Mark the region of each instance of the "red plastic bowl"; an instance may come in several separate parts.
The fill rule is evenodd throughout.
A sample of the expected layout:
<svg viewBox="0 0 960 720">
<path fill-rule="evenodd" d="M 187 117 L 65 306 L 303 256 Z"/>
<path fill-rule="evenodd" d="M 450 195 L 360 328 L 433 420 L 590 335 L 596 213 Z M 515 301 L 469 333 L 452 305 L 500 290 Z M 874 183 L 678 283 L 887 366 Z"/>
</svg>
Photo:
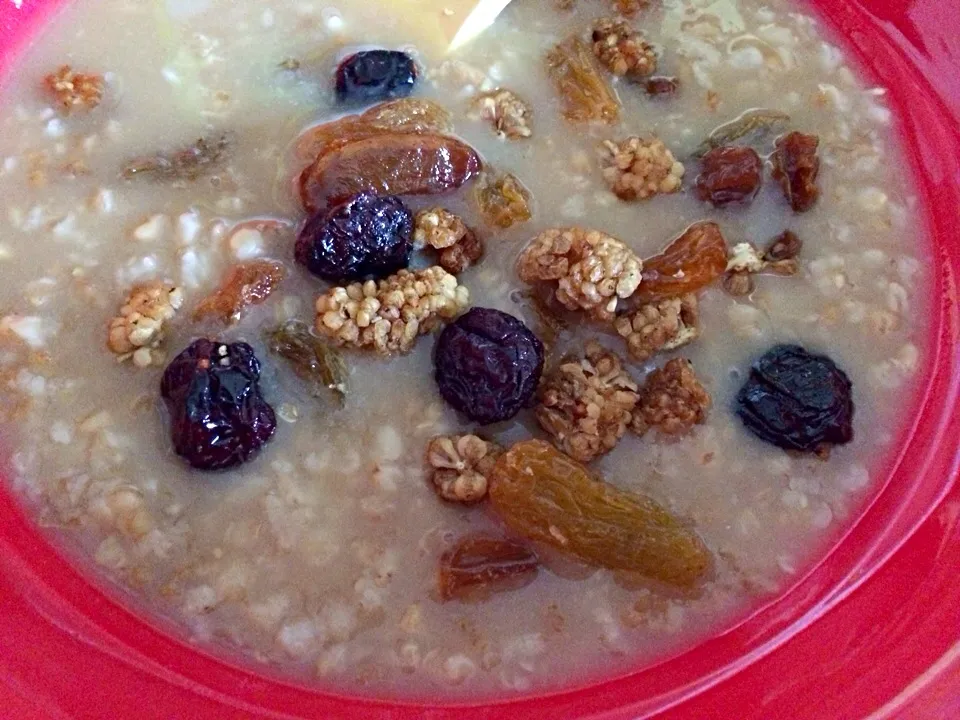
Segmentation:
<svg viewBox="0 0 960 720">
<path fill-rule="evenodd" d="M 468 720 L 510 718 L 713 718 L 814 720 L 867 717 L 960 718 L 960 489 L 957 484 L 958 465 L 960 358 L 957 282 L 960 265 L 960 8 L 957 0 L 821 0 L 809 3 L 875 81 L 888 88 L 921 199 L 923 215 L 935 244 L 931 357 L 924 376 L 921 410 L 913 421 L 875 499 L 823 560 L 785 594 L 726 632 L 681 655 L 623 677 L 572 691 L 484 705 L 415 705 L 336 696 L 262 677 L 163 633 L 97 589 L 55 551 L 0 488 L 0 715 L 9 718 L 192 718 L 420 718 Z M 0 0 L 0 70 L 62 0 Z"/>
</svg>

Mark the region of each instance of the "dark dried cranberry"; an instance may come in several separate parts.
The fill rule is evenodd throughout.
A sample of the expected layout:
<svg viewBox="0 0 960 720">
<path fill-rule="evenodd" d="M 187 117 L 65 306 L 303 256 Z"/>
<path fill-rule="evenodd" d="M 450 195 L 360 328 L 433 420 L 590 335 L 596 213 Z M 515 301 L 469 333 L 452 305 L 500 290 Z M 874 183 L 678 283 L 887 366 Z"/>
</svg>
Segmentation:
<svg viewBox="0 0 960 720">
<path fill-rule="evenodd" d="M 415 61 L 408 55 L 400 51 L 373 50 L 354 54 L 342 61 L 336 72 L 336 91 L 338 100 L 342 103 L 360 103 L 375 102 L 410 96 L 418 76 Z"/>
<path fill-rule="evenodd" d="M 171 414 L 171 433 L 175 451 L 194 467 L 203 470 L 220 470 L 236 466 L 253 458 L 274 433 L 276 421 L 273 409 L 262 397 L 258 384 L 260 365 L 251 347 L 245 343 L 225 344 L 200 338 L 176 357 L 165 370 L 161 384 L 161 394 Z"/>
<path fill-rule="evenodd" d="M 413 214 L 398 197 L 360 194 L 343 203 L 313 216 L 299 234 L 295 248 L 295 259 L 317 276 L 338 284 L 351 282 L 369 277 L 381 278 L 407 267 L 412 249 Z"/>
<path fill-rule="evenodd" d="M 773 168 L 772 175 L 780 184 L 786 198 L 795 212 L 806 212 L 816 203 L 820 192 L 816 182 L 820 167 L 820 161 L 818 156 L 819 138 L 815 135 L 808 135 L 794 131 L 775 141 L 775 151 L 771 158 Z"/>
<path fill-rule="evenodd" d="M 850 442 L 853 437 L 852 420 L 854 412 L 851 382 L 829 357 L 812 354 L 797 345 L 777 345 L 753 364 L 748 379 L 736 398 L 736 412 L 749 430 L 762 439 L 785 449 L 806 452 L 825 452 L 832 446 Z"/>
<path fill-rule="evenodd" d="M 696 179 L 696 186 L 699 198 L 719 207 L 734 203 L 747 203 L 753 200 L 759 189 L 762 181 L 762 162 L 756 151 L 749 147 L 737 146 L 723 146 L 709 151 L 701 159 L 701 172 Z"/>
<path fill-rule="evenodd" d="M 451 405 L 474 421 L 485 424 L 507 420 L 530 403 L 541 377 L 544 360 L 542 343 L 519 319 L 495 309 L 474 308 L 446 327 L 438 341 L 435 353 L 435 377 L 442 396 Z"/>
</svg>

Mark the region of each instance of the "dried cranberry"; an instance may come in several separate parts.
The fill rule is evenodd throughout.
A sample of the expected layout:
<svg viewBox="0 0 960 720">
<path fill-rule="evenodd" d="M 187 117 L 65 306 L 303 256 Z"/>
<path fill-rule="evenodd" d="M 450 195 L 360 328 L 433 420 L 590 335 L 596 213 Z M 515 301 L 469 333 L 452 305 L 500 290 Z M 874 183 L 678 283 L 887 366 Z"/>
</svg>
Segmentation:
<svg viewBox="0 0 960 720">
<path fill-rule="evenodd" d="M 273 409 L 262 397 L 258 384 L 260 365 L 251 347 L 245 343 L 224 344 L 200 338 L 178 355 L 165 370 L 161 384 L 161 394 L 171 414 L 171 433 L 175 451 L 194 467 L 203 470 L 220 470 L 236 466 L 254 457 L 275 432 L 276 421 Z"/>
<path fill-rule="evenodd" d="M 336 92 L 338 100 L 342 103 L 350 102 L 355 103 L 376 102 L 409 96 L 414 88 L 417 76 L 416 64 L 410 56 L 402 52 L 383 50 L 372 50 L 354 54 L 342 61 L 336 72 Z"/>
<path fill-rule="evenodd" d="M 407 267 L 412 249 L 413 214 L 399 198 L 364 193 L 313 216 L 299 234 L 295 248 L 295 259 L 316 275 L 331 282 L 342 284 L 370 277 L 381 278 Z"/>
<path fill-rule="evenodd" d="M 749 430 L 763 440 L 785 449 L 806 452 L 824 452 L 834 445 L 849 443 L 853 437 L 852 420 L 854 412 L 851 382 L 845 373 L 828 357 L 814 354 L 797 345 L 777 345 L 753 364 L 749 377 L 736 398 L 736 412 Z"/>
<path fill-rule="evenodd" d="M 543 344 L 518 318 L 494 309 L 474 308 L 446 328 L 440 336 L 435 350 L 435 378 L 444 400 L 474 421 L 485 424 L 507 420 L 531 402 L 542 373 L 544 360 Z"/>
<path fill-rule="evenodd" d="M 702 170 L 696 181 L 696 185 L 699 198 L 719 207 L 734 203 L 747 203 L 753 200 L 759 189 L 762 181 L 762 162 L 756 151 L 749 147 L 737 146 L 722 146 L 709 151 L 701 159 Z"/>
</svg>

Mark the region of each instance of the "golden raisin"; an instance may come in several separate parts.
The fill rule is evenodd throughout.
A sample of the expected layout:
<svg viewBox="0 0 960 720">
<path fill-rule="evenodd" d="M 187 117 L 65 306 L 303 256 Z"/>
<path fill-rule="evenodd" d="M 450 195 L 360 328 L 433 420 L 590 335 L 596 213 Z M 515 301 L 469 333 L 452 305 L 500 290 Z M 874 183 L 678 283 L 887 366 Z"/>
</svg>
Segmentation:
<svg viewBox="0 0 960 720">
<path fill-rule="evenodd" d="M 280 263 L 267 260 L 255 260 L 250 262 L 240 263 L 232 268 L 223 285 L 215 292 L 200 302 L 192 315 L 196 321 L 212 315 L 225 323 L 232 324 L 238 321 L 243 311 L 249 306 L 263 303 L 282 281 L 287 273 Z"/>
<path fill-rule="evenodd" d="M 652 499 L 624 491 L 593 477 L 586 468 L 543 441 L 533 440 L 518 443 L 498 459 L 493 469 L 489 494 L 492 507 L 510 530 L 529 540 L 549 545 L 586 563 L 614 570 L 639 574 L 679 586 L 691 586 L 704 576 L 711 564 L 711 555 L 699 537 Z"/>
<path fill-rule="evenodd" d="M 575 36 L 560 44 L 548 53 L 547 58 L 548 71 L 562 99 L 563 113 L 568 120 L 579 122 L 599 122 L 611 125 L 618 120 L 620 109 L 620 102 L 615 92 L 600 72 L 592 52 L 592 48 Z"/>
<path fill-rule="evenodd" d="M 454 547 L 445 552 L 441 558 L 438 576 L 438 589 L 441 599 L 479 600 L 493 593 L 518 589 L 532 582 L 538 571 L 538 558 L 532 550 L 516 541 L 481 535 L 474 535 L 460 539 Z"/>
<path fill-rule="evenodd" d="M 362 193 L 381 195 L 405 195 L 438 194 L 455 190 L 479 173 L 482 162 L 475 150 L 456 138 L 435 134 L 389 133 L 350 142 L 319 156 L 315 162 L 302 173 L 299 180 L 301 201 L 305 209 L 311 212 Z"/>
<path fill-rule="evenodd" d="M 644 304 L 698 291 L 711 283 L 726 271 L 728 254 L 726 242 L 717 224 L 712 222 L 700 222 L 691 226 L 679 237 L 672 242 L 660 254 L 643 261 L 642 282 L 631 300 L 640 304 Z"/>
</svg>

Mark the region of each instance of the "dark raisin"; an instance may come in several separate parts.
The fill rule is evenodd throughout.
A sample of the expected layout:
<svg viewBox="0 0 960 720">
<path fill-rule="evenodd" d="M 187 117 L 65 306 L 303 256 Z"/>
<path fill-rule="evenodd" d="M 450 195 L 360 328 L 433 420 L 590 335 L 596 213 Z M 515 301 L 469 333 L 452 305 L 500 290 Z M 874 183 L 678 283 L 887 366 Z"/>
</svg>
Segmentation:
<svg viewBox="0 0 960 720">
<path fill-rule="evenodd" d="M 171 415 L 171 433 L 175 451 L 194 467 L 203 470 L 220 470 L 236 466 L 253 458 L 275 432 L 276 421 L 273 409 L 263 398 L 259 387 L 260 363 L 247 343 L 224 344 L 200 338 L 178 355 L 165 370 L 161 384 L 161 394 Z"/>
<path fill-rule="evenodd" d="M 313 216 L 299 234 L 295 248 L 295 259 L 314 274 L 333 283 L 342 284 L 371 277 L 382 278 L 408 266 L 412 250 L 413 214 L 398 197 L 380 196 L 364 193 Z"/>
<path fill-rule="evenodd" d="M 667 96 L 675 94 L 678 91 L 680 82 L 678 78 L 670 76 L 652 76 L 647 79 L 645 83 L 645 88 L 648 95 L 655 96 Z"/>
<path fill-rule="evenodd" d="M 544 358 L 542 343 L 519 319 L 495 309 L 474 308 L 444 329 L 437 343 L 435 354 L 435 378 L 444 400 L 474 421 L 485 424 L 507 420 L 531 402 L 542 374 Z"/>
<path fill-rule="evenodd" d="M 402 51 L 372 50 L 354 54 L 342 61 L 336 72 L 336 92 L 338 100 L 342 103 L 369 103 L 410 96 L 417 78 L 417 68 L 413 59 Z"/>
<path fill-rule="evenodd" d="M 771 158 L 773 166 L 772 177 L 780 183 L 786 198 L 795 212 L 803 212 L 809 210 L 819 198 L 819 189 L 816 184 L 820 163 L 818 155 L 819 138 L 815 135 L 807 135 L 794 131 L 777 140 L 775 144 L 776 149 Z"/>
<path fill-rule="evenodd" d="M 764 253 L 764 260 L 770 262 L 775 262 L 796 259 L 802 249 L 802 241 L 793 231 L 787 230 L 774 238 Z"/>
<path fill-rule="evenodd" d="M 701 158 L 701 172 L 696 180 L 697 193 L 700 199 L 719 207 L 734 203 L 748 203 L 754 198 L 760 187 L 762 179 L 762 162 L 758 154 L 752 148 L 741 146 L 724 146 L 709 151 Z"/>
<path fill-rule="evenodd" d="M 849 378 L 829 357 L 812 354 L 797 345 L 777 345 L 753 364 L 749 378 L 736 397 L 736 412 L 749 430 L 763 440 L 788 450 L 823 453 L 834 445 L 849 443 L 853 437 L 852 421 L 854 409 Z"/>
</svg>

